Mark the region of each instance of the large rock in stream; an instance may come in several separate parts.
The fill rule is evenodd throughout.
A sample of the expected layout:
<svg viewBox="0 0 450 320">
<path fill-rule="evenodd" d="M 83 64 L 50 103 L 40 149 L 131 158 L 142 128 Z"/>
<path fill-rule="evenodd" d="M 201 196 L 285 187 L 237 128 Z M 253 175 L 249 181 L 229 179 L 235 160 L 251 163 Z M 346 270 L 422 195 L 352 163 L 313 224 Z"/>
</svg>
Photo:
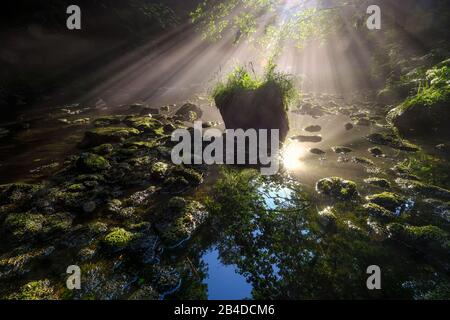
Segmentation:
<svg viewBox="0 0 450 320">
<path fill-rule="evenodd" d="M 275 85 L 268 84 L 257 89 L 237 89 L 215 98 L 216 105 L 219 109 L 225 123 L 226 129 L 279 129 L 280 142 L 285 141 L 289 128 L 289 122 L 287 113 L 281 90 Z"/>
</svg>

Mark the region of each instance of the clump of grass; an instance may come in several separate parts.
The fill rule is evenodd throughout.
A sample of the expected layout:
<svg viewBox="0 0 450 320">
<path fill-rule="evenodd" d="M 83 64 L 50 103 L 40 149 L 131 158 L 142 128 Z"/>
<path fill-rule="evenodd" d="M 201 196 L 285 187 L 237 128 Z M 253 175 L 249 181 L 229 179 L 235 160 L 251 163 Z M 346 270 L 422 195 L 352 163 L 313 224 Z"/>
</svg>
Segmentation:
<svg viewBox="0 0 450 320">
<path fill-rule="evenodd" d="M 286 110 L 288 109 L 290 105 L 298 99 L 299 94 L 296 88 L 294 76 L 286 73 L 276 71 L 277 65 L 271 61 L 265 71 L 262 77 L 258 77 L 253 71 L 249 71 L 247 67 L 239 66 L 234 69 L 227 77 L 226 81 L 219 81 L 213 89 L 212 96 L 216 101 L 222 101 L 231 94 L 241 90 L 255 90 L 267 86 L 272 86 L 280 90 Z"/>
</svg>

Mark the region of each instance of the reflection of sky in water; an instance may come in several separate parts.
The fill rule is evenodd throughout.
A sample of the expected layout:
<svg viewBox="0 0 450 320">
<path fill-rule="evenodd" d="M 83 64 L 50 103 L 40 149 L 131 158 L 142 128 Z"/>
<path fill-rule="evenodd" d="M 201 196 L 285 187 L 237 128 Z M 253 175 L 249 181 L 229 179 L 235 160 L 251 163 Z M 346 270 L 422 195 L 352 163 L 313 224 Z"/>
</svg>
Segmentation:
<svg viewBox="0 0 450 320">
<path fill-rule="evenodd" d="M 265 205 L 266 205 L 268 209 L 276 209 L 280 207 L 283 207 L 283 203 L 279 203 L 282 202 L 288 202 L 292 198 L 293 192 L 291 189 L 285 187 L 275 188 L 268 188 L 264 186 L 263 185 L 260 189 L 260 190 L 263 194 Z"/>
<path fill-rule="evenodd" d="M 203 260 L 208 266 L 208 276 L 204 282 L 208 287 L 208 299 L 213 300 L 231 300 L 252 299 L 252 285 L 248 283 L 244 277 L 238 273 L 236 265 L 225 265 L 221 262 L 217 248 L 213 248 L 204 254 Z M 264 203 L 268 209 L 277 209 L 289 207 L 289 200 L 293 198 L 294 192 L 292 189 L 278 185 L 272 186 L 264 184 L 259 189 L 263 195 Z M 273 263 L 272 268 L 273 275 L 281 281 L 280 269 L 277 263 Z M 262 236 L 261 230 L 255 229 L 252 234 L 256 238 Z M 259 252 L 264 255 L 270 254 L 266 248 L 258 248 Z M 302 235 L 307 236 L 310 232 L 306 228 L 299 231 Z M 275 256 L 271 255 L 271 259 L 278 260 Z"/>
<path fill-rule="evenodd" d="M 220 262 L 218 250 L 214 248 L 207 252 L 203 257 L 203 261 L 208 264 L 208 278 L 204 281 L 208 286 L 208 298 L 211 300 L 239 300 L 253 297 L 251 296 L 252 286 L 246 282 L 245 278 L 237 273 L 236 267 L 233 265 L 225 265 Z"/>
</svg>

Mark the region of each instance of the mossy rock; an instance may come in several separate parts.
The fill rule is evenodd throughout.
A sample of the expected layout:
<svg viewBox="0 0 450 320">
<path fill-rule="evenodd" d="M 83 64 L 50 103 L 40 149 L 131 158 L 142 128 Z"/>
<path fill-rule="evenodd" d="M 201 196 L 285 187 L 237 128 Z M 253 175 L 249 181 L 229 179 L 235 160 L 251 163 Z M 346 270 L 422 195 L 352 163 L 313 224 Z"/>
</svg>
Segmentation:
<svg viewBox="0 0 450 320">
<path fill-rule="evenodd" d="M 354 182 L 337 177 L 332 177 L 328 178 L 324 178 L 317 182 L 316 187 L 317 192 L 333 197 L 340 200 L 347 200 L 354 199 L 358 197 L 358 193 L 356 185 Z"/>
<path fill-rule="evenodd" d="M 163 127 L 162 123 L 158 120 L 157 120 L 152 117 L 146 116 L 141 117 L 137 117 L 131 116 L 133 117 L 127 117 L 124 121 L 124 123 L 131 127 L 147 133 L 163 133 Z"/>
<path fill-rule="evenodd" d="M 186 201 L 184 198 L 176 197 L 170 200 L 167 208 L 169 216 L 174 218 L 157 225 L 157 228 L 164 243 L 165 243 L 170 247 L 178 247 L 189 239 L 198 227 L 205 221 L 208 216 L 208 213 L 203 205 L 196 201 Z"/>
<path fill-rule="evenodd" d="M 114 146 L 113 148 L 112 144 L 104 144 L 102 145 L 101 145 L 92 149 L 92 152 L 99 155 L 103 156 L 111 154 L 114 150 Z"/>
<path fill-rule="evenodd" d="M 388 229 L 393 239 L 399 240 L 413 246 L 419 247 L 421 250 L 426 249 L 426 254 L 432 254 L 436 251 L 445 254 L 448 258 L 450 251 L 450 241 L 448 233 L 438 227 L 430 225 L 426 226 L 415 226 L 405 225 L 394 223 L 388 226 Z"/>
<path fill-rule="evenodd" d="M 363 165 L 368 166 L 373 166 L 375 165 L 374 162 L 367 158 L 363 157 L 353 157 L 352 160 L 354 163 Z"/>
<path fill-rule="evenodd" d="M 115 228 L 104 237 L 103 242 L 107 247 L 107 248 L 111 249 L 115 251 L 117 250 L 121 250 L 127 247 L 133 239 L 133 233 L 130 232 L 122 228 Z"/>
<path fill-rule="evenodd" d="M 436 132 L 440 133 L 449 134 L 450 130 L 449 124 L 450 120 L 449 103 L 450 105 L 450 68 L 447 60 L 442 63 L 435 66 L 426 72 L 427 85 L 422 87 L 415 96 L 410 97 L 404 101 L 401 105 L 391 111 L 388 115 L 388 120 L 403 134 L 417 134 L 432 133 Z"/>
<path fill-rule="evenodd" d="M 190 103 L 186 103 L 176 112 L 175 117 L 183 121 L 192 122 L 197 120 L 201 118 L 203 114 L 203 112 L 199 107 L 194 104 Z"/>
<path fill-rule="evenodd" d="M 94 125 L 97 127 L 105 127 L 119 124 L 122 122 L 123 118 L 123 116 L 117 115 L 115 116 L 107 116 L 99 118 L 98 117 L 95 121 L 94 119 Z"/>
<path fill-rule="evenodd" d="M 90 153 L 82 153 L 76 163 L 76 168 L 84 172 L 89 173 L 94 173 L 109 170 L 111 167 L 110 163 L 103 157 L 96 154 Z"/>
<path fill-rule="evenodd" d="M 73 222 L 73 216 L 68 213 L 64 213 L 60 212 L 62 213 L 57 213 L 46 216 L 46 220 L 44 226 L 43 231 L 47 237 L 59 234 L 68 232 L 72 226 Z"/>
<path fill-rule="evenodd" d="M 43 188 L 43 185 L 38 185 L 23 183 L 11 183 L 13 184 L 0 185 L 0 204 L 8 204 L 12 203 L 16 204 L 28 201 L 30 201 L 34 194 Z"/>
<path fill-rule="evenodd" d="M 10 213 L 6 218 L 3 224 L 3 228 L 8 238 L 12 241 L 16 241 L 21 242 L 33 239 L 40 235 L 44 227 L 45 218 L 42 214 L 28 213 Z"/>
<path fill-rule="evenodd" d="M 318 223 L 322 229 L 326 232 L 335 232 L 337 229 L 337 217 L 334 211 L 331 207 L 328 207 L 323 210 L 319 212 L 318 213 Z"/>
<path fill-rule="evenodd" d="M 403 197 L 397 194 L 390 192 L 383 192 L 383 193 L 372 195 L 367 197 L 367 200 L 370 202 L 380 206 L 392 212 L 399 214 L 404 208 L 406 203 L 406 199 Z"/>
<path fill-rule="evenodd" d="M 197 185 L 201 184 L 203 181 L 203 175 L 199 172 L 194 169 L 178 166 L 173 169 L 170 174 L 175 177 L 184 178 L 188 183 L 196 186 Z"/>
<path fill-rule="evenodd" d="M 392 148 L 402 150 L 404 151 L 415 152 L 420 150 L 420 148 L 415 145 L 408 142 L 402 139 L 396 135 L 391 133 L 392 134 L 384 133 L 373 133 L 368 136 L 367 139 L 371 142 L 375 144 L 390 146 Z"/>
<path fill-rule="evenodd" d="M 8 297 L 8 299 L 13 300 L 54 300 L 58 299 L 55 293 L 55 289 L 51 285 L 50 281 L 47 279 L 43 279 L 45 280 L 41 280 L 29 282 L 20 288 L 18 292 L 13 294 Z"/>
<path fill-rule="evenodd" d="M 373 203 L 368 203 L 363 206 L 363 208 L 367 213 L 369 215 L 379 221 L 381 221 L 385 223 L 390 222 L 394 219 L 395 219 L 395 216 L 392 211 L 388 210 L 385 208 L 377 204 Z"/>
<path fill-rule="evenodd" d="M 383 157 L 385 156 L 383 151 L 380 148 L 376 147 L 371 147 L 373 148 L 369 148 L 368 151 L 372 156 L 377 157 Z"/>
<path fill-rule="evenodd" d="M 450 202 L 450 191 L 446 189 L 436 186 L 424 183 L 419 181 L 404 179 L 398 178 L 400 179 L 396 179 L 396 183 L 403 189 L 412 191 L 424 197 L 428 197 L 442 199 Z"/>
<path fill-rule="evenodd" d="M 112 143 L 119 143 L 133 136 L 137 136 L 141 133 L 138 129 L 125 127 L 105 127 L 103 128 L 98 128 L 86 132 L 83 140 L 80 145 L 81 147 L 86 148 L 99 146 L 103 144 Z"/>
<path fill-rule="evenodd" d="M 152 177 L 153 177 L 157 179 L 165 179 L 163 178 L 167 175 L 169 167 L 167 163 L 163 162 L 157 162 L 152 165 L 151 170 Z"/>
<path fill-rule="evenodd" d="M 391 187 L 391 185 L 389 181 L 385 179 L 381 178 L 371 177 L 373 178 L 368 178 L 364 180 L 365 183 L 376 186 L 382 188 L 386 189 L 390 189 Z"/>
</svg>

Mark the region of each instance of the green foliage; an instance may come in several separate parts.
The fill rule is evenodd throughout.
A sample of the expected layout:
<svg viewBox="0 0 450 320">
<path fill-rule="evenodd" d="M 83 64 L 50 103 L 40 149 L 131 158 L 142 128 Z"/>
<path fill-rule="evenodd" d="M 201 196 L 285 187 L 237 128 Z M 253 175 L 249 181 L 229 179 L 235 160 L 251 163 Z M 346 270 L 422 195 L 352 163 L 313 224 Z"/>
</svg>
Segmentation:
<svg viewBox="0 0 450 320">
<path fill-rule="evenodd" d="M 401 168 L 407 172 L 417 176 L 425 181 L 425 182 L 439 186 L 450 189 L 450 164 L 446 161 L 437 157 L 427 154 L 423 152 L 420 152 L 414 155 L 410 155 L 406 160 L 401 163 Z"/>
<path fill-rule="evenodd" d="M 426 71 L 424 80 L 420 84 L 417 91 L 417 94 L 407 99 L 402 106 L 404 110 L 412 106 L 419 105 L 426 106 L 430 106 L 442 103 L 447 103 L 450 99 L 450 59 L 441 63 Z"/>
<path fill-rule="evenodd" d="M 247 0 L 243 1 L 235 0 L 222 1 L 214 4 L 210 0 L 205 0 L 191 12 L 191 20 L 198 25 L 204 39 L 217 40 L 223 38 L 224 34 L 232 32 L 236 33 L 235 44 L 243 38 L 252 41 L 256 41 L 258 45 L 264 48 L 270 47 L 276 51 L 279 43 L 285 40 L 293 40 L 300 47 L 307 41 L 314 38 L 322 38 L 331 31 L 331 26 L 336 26 L 335 11 L 344 5 L 340 4 L 323 5 L 319 4 L 316 8 L 307 6 L 307 1 L 299 1 L 293 5 L 281 0 Z M 260 19 L 263 15 L 266 19 Z"/>
<path fill-rule="evenodd" d="M 296 101 L 299 95 L 295 83 L 294 77 L 291 75 L 276 71 L 276 64 L 270 61 L 262 78 L 255 75 L 254 71 L 250 72 L 246 67 L 240 66 L 235 68 L 228 76 L 226 82 L 219 81 L 213 89 L 212 93 L 212 97 L 217 100 L 220 101 L 229 95 L 239 90 L 256 90 L 259 88 L 269 85 L 273 86 L 279 89 L 283 98 L 285 108 L 288 109 L 289 105 Z"/>
</svg>

